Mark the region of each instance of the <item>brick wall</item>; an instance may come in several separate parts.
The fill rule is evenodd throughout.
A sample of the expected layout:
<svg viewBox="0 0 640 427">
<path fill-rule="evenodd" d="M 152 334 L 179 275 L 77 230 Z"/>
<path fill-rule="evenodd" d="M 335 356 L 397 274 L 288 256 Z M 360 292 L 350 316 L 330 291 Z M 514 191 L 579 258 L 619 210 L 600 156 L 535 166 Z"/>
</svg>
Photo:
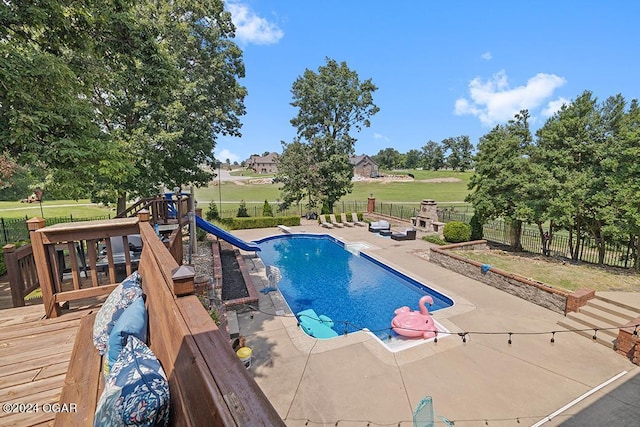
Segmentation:
<svg viewBox="0 0 640 427">
<path fill-rule="evenodd" d="M 577 311 L 579 307 L 585 305 L 587 301 L 595 296 L 595 290 L 580 290 L 573 292 L 557 289 L 543 283 L 530 280 L 516 274 L 493 267 L 488 268 L 485 273 L 482 263 L 462 257 L 448 251 L 452 249 L 460 250 L 477 249 L 483 249 L 487 246 L 485 240 L 476 241 L 431 248 L 430 257 L 431 261 L 446 268 L 521 298 L 556 312 L 563 314 L 569 311 Z"/>
<path fill-rule="evenodd" d="M 640 335 L 640 331 L 638 325 L 640 325 L 640 317 L 639 317 L 627 323 L 623 328 L 620 329 L 616 342 L 616 351 L 629 359 L 633 363 L 640 366 Z"/>
</svg>

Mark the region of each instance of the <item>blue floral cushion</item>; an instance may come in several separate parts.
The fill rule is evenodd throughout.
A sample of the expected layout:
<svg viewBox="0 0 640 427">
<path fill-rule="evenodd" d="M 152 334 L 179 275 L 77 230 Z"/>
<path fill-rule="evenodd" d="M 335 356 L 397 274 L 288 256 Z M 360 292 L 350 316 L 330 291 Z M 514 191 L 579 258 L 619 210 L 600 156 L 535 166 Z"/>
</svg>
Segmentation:
<svg viewBox="0 0 640 427">
<path fill-rule="evenodd" d="M 106 381 L 109 374 L 110 369 L 116 361 L 120 353 L 126 344 L 128 336 L 132 335 L 146 343 L 147 341 L 147 330 L 148 316 L 144 301 L 144 295 L 131 302 L 133 303 L 125 309 L 114 325 L 109 337 L 107 348 L 103 362 L 103 372 Z"/>
<path fill-rule="evenodd" d="M 134 336 L 128 336 L 126 345 L 112 368 L 97 406 L 94 421 L 94 426 L 108 427 L 133 426 L 168 426 L 169 414 L 169 403 L 170 399 L 168 382 L 165 374 L 159 362 L 148 346 Z"/>
<path fill-rule="evenodd" d="M 97 314 L 94 325 L 93 336 L 94 345 L 102 356 L 105 353 L 110 333 L 115 323 L 124 310 L 135 300 L 143 294 L 141 286 L 142 280 L 137 271 L 129 276 L 118 286 L 113 290 Z"/>
</svg>

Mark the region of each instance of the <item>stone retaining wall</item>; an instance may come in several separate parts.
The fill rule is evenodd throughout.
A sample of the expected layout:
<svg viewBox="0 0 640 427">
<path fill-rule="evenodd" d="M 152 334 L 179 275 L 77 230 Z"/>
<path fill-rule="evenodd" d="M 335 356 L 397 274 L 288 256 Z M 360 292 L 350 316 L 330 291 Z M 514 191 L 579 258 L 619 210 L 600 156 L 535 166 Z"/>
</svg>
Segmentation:
<svg viewBox="0 0 640 427">
<path fill-rule="evenodd" d="M 448 251 L 452 249 L 463 250 L 486 249 L 486 240 L 478 241 L 468 242 L 431 248 L 430 261 L 456 272 L 519 297 L 536 304 L 562 314 L 571 311 L 577 311 L 579 307 L 585 305 L 587 301 L 595 296 L 595 291 L 590 289 L 583 289 L 573 292 L 554 288 L 541 282 L 533 281 L 519 275 L 486 265 L 476 261 L 462 257 Z"/>
</svg>

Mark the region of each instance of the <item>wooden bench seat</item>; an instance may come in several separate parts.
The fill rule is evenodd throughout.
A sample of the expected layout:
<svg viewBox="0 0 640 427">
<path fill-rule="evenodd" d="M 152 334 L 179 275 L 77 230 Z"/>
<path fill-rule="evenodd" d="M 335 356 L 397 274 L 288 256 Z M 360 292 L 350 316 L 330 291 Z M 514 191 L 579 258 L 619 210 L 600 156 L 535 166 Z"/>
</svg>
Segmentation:
<svg viewBox="0 0 640 427">
<path fill-rule="evenodd" d="M 95 410 L 103 385 L 101 371 L 102 358 L 93 344 L 93 326 L 97 312 L 92 312 L 81 319 L 73 348 L 65 382 L 60 399 L 60 404 L 75 405 L 69 408 L 69 412 L 60 412 L 56 414 L 55 425 L 66 426 L 85 426 L 93 424 Z"/>
<path fill-rule="evenodd" d="M 167 376 L 170 392 L 170 426 L 285 426 L 283 421 L 236 355 L 229 343 L 228 336 L 223 335 L 193 292 L 193 271 L 184 266 L 179 266 L 162 242 L 158 238 L 149 222 L 140 222 L 140 230 L 143 246 L 139 267 L 149 320 L 148 344 L 160 362 Z M 91 426 L 102 388 L 101 359 L 93 344 L 92 336 L 95 312 L 81 320 L 60 401 L 61 404 L 76 403 L 78 412 L 62 413 L 55 418 L 55 426 Z"/>
</svg>

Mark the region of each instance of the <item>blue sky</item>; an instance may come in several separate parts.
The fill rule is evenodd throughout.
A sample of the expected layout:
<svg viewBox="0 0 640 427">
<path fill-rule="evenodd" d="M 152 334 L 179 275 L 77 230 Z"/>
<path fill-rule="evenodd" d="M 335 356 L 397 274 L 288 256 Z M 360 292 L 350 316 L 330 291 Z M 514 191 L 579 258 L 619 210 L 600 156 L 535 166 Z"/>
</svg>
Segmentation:
<svg viewBox="0 0 640 427">
<path fill-rule="evenodd" d="M 438 142 L 447 137 L 468 135 L 473 145 L 496 124 L 504 123 L 523 107 L 530 110 L 534 132 L 564 102 L 574 99 L 585 90 L 591 90 L 600 101 L 619 92 L 629 101 L 640 96 L 640 26 L 637 21 L 640 11 L 640 2 L 628 0 L 613 2 L 589 1 L 537 1 L 533 2 L 479 1 L 406 1 L 402 2 L 346 0 L 303 1 L 297 0 L 229 0 L 225 3 L 237 27 L 236 41 L 243 50 L 247 76 L 240 81 L 248 90 L 241 138 L 219 137 L 214 154 L 219 160 L 243 161 L 252 154 L 273 151 L 281 152 L 281 141 L 291 142 L 296 132 L 289 122 L 297 113 L 290 105 L 292 84 L 307 68 L 316 71 L 328 57 L 345 63 L 363 79 L 371 78 L 378 88 L 373 99 L 381 110 L 371 119 L 371 126 L 356 134 L 356 153 L 372 155 L 390 146 L 405 154 L 409 149 L 419 149 L 430 139 Z"/>
</svg>

